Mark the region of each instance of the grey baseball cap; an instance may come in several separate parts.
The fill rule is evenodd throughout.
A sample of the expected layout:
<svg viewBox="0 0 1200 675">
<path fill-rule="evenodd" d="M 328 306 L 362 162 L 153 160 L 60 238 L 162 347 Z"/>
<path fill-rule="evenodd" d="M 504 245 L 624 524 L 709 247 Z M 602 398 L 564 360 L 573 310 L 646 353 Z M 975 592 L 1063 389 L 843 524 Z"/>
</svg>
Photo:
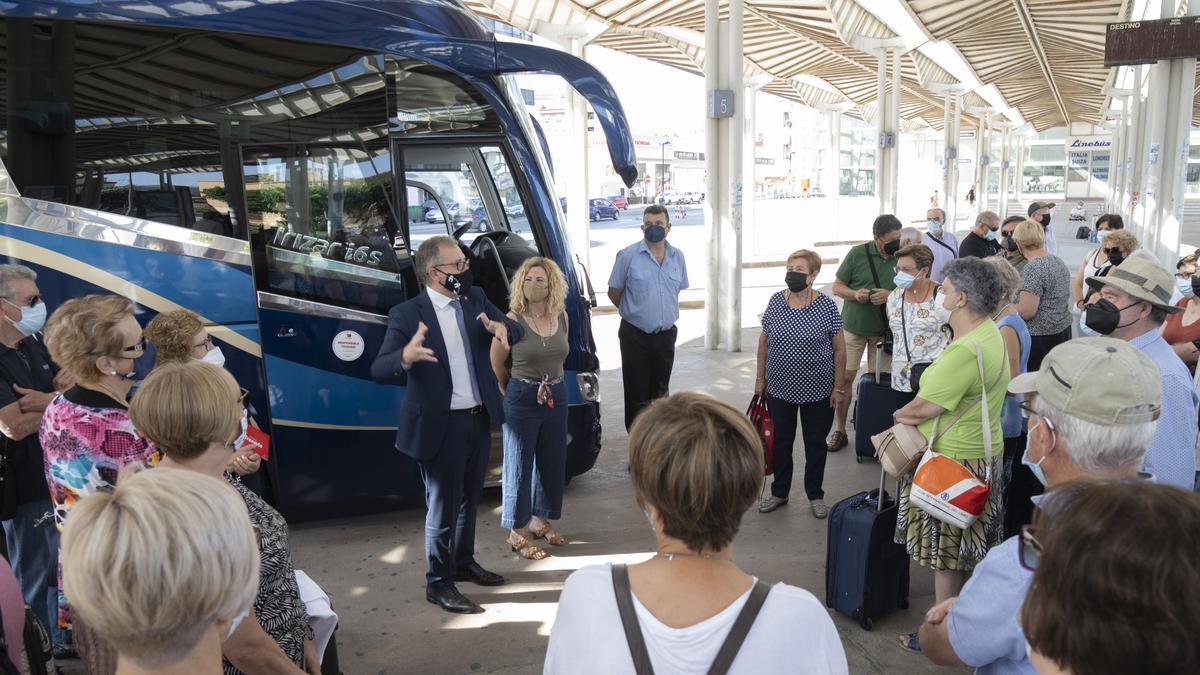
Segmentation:
<svg viewBox="0 0 1200 675">
<path fill-rule="evenodd" d="M 1043 360 L 1040 370 L 1023 374 L 1011 380 L 1007 391 L 1013 394 L 1036 394 L 1054 407 L 1076 418 L 1102 425 L 1120 425 L 1144 423 L 1157 420 L 1161 410 L 1161 376 L 1155 363 L 1140 350 L 1124 341 L 1110 338 L 1088 337 L 1069 341 L 1054 348 Z"/>
</svg>

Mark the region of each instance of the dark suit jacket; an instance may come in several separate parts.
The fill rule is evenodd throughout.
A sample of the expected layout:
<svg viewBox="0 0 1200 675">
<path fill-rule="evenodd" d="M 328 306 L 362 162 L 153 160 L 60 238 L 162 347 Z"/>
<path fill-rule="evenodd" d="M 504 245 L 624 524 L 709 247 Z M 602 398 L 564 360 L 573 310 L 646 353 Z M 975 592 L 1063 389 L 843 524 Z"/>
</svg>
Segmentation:
<svg viewBox="0 0 1200 675">
<path fill-rule="evenodd" d="M 388 328 L 381 348 L 370 370 L 376 382 L 404 384 L 407 388 L 400 410 L 396 448 L 419 462 L 433 458 L 441 448 L 447 426 L 451 422 L 449 414 L 453 387 L 445 342 L 435 310 L 427 291 L 423 289 L 417 297 L 393 307 L 389 313 Z M 462 302 L 467 333 L 463 341 L 471 351 L 476 378 L 483 404 L 493 423 L 502 424 L 504 420 L 502 399 L 490 363 L 490 347 L 493 337 L 476 317 L 484 311 L 493 321 L 505 321 L 510 345 L 518 341 L 523 331 L 518 323 L 509 319 L 489 301 L 480 289 L 472 288 Z M 418 330 L 419 321 L 428 327 L 423 345 L 435 352 L 437 362 L 416 362 L 406 372 L 402 364 L 403 350 Z"/>
</svg>

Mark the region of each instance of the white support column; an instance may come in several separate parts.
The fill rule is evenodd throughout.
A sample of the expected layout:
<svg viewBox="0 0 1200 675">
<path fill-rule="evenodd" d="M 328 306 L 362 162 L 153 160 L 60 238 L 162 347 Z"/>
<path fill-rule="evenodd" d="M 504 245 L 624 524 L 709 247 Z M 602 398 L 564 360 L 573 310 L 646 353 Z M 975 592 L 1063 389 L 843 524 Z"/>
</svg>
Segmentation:
<svg viewBox="0 0 1200 675">
<path fill-rule="evenodd" d="M 1002 122 L 996 125 L 1002 132 L 1002 139 L 1000 153 L 1000 169 L 998 191 L 998 207 L 997 212 L 1002 220 L 1007 217 L 1009 197 L 1010 163 L 1010 145 L 1012 137 L 1012 123 Z"/>
<path fill-rule="evenodd" d="M 887 168 L 890 163 L 887 150 L 883 146 L 887 131 L 887 121 L 889 117 L 889 111 L 887 81 L 887 65 L 886 50 L 877 50 L 877 76 L 875 116 L 876 137 L 877 137 L 875 162 L 876 172 L 875 185 L 879 214 L 888 213 L 887 191 Z"/>
<path fill-rule="evenodd" d="M 895 214 L 898 208 L 899 157 L 900 139 L 900 115 L 902 91 L 901 72 L 901 50 L 892 48 L 891 53 L 892 84 L 889 99 L 889 107 L 890 117 L 888 121 L 889 129 L 893 140 L 892 147 L 888 149 L 888 174 L 887 213 Z"/>
<path fill-rule="evenodd" d="M 1151 169 L 1157 169 L 1157 183 L 1153 202 L 1146 205 L 1154 211 L 1150 220 L 1153 233 L 1154 251 L 1162 262 L 1170 267 L 1180 254 L 1182 245 L 1182 223 L 1193 97 L 1172 93 L 1195 91 L 1196 59 L 1174 59 L 1158 62 L 1153 77 L 1165 77 L 1161 103 L 1162 144 L 1157 166 Z M 1200 0 L 1188 0 L 1187 15 L 1200 14 Z M 1162 8 L 1163 16 L 1173 16 L 1174 2 L 1164 0 Z"/>
<path fill-rule="evenodd" d="M 1014 199 L 1020 203 L 1024 202 L 1023 194 L 1024 188 L 1024 164 L 1027 145 L 1029 136 L 1024 130 L 1017 134 L 1016 161 L 1014 187 Z"/>
<path fill-rule="evenodd" d="M 757 249 L 756 245 L 760 228 L 755 217 L 757 194 L 756 186 L 757 164 L 757 92 L 773 81 L 774 77 L 758 72 L 746 71 L 744 75 L 746 109 L 743 142 L 743 173 L 745 186 L 742 216 L 744 231 L 750 233 L 751 239 L 750 247 L 753 255 Z M 743 249 L 747 246 L 743 240 Z"/>
<path fill-rule="evenodd" d="M 715 350 L 719 347 L 720 325 L 720 276 L 719 271 L 721 240 L 720 214 L 723 210 L 726 197 L 722 189 L 720 120 L 710 117 L 705 120 L 706 152 L 706 178 L 705 221 L 709 231 L 707 254 L 706 310 L 705 350 Z M 711 92 L 721 88 L 720 67 L 720 37 L 719 0 L 705 0 L 705 49 L 704 70 L 706 91 Z"/>
<path fill-rule="evenodd" d="M 829 104 L 817 104 L 817 109 L 823 111 L 827 117 L 827 129 L 829 150 L 825 159 L 824 173 L 826 177 L 820 186 L 826 200 L 832 200 L 832 222 L 840 223 L 840 155 L 841 125 L 842 115 L 854 105 L 848 102 Z"/>
<path fill-rule="evenodd" d="M 946 226 L 953 232 L 956 227 L 959 173 L 958 168 L 958 159 L 960 142 L 958 128 L 961 116 L 961 97 L 966 88 L 959 84 L 936 84 L 929 87 L 930 92 L 943 93 L 943 148 L 942 159 L 943 165 L 942 206 L 946 219 Z"/>
<path fill-rule="evenodd" d="M 990 209 L 989 188 L 989 173 L 991 166 L 991 143 L 992 117 L 997 111 L 989 107 L 969 107 L 967 111 L 978 116 L 976 147 L 976 155 L 975 178 L 978 211 L 985 211 Z"/>
<path fill-rule="evenodd" d="M 722 54 L 725 60 L 729 79 L 727 88 L 734 92 L 734 116 L 725 122 L 729 151 L 726 165 L 730 170 L 725 190 L 731 197 L 725 233 L 729 238 L 722 247 L 722 264 L 727 303 L 722 314 L 724 341 L 729 352 L 741 352 L 742 263 L 743 257 L 743 203 L 746 197 L 745 183 L 747 179 L 743 172 L 743 158 L 746 120 L 749 109 L 744 82 L 744 0 L 728 0 L 729 18 Z M 749 179 L 751 199 L 753 194 L 753 173 Z"/>
</svg>

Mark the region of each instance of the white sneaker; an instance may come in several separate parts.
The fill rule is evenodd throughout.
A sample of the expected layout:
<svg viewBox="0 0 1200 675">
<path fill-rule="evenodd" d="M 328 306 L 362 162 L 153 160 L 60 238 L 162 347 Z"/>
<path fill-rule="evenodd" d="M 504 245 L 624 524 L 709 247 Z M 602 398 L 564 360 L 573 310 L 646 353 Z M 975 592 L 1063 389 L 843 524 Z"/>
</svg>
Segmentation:
<svg viewBox="0 0 1200 675">
<path fill-rule="evenodd" d="M 780 498 L 773 495 L 770 495 L 762 499 L 759 506 L 759 513 L 768 513 L 789 502 L 787 498 Z"/>
<path fill-rule="evenodd" d="M 814 517 L 818 519 L 825 519 L 828 515 L 828 509 L 823 500 L 817 499 L 819 500 L 812 500 L 809 505 Z"/>
</svg>

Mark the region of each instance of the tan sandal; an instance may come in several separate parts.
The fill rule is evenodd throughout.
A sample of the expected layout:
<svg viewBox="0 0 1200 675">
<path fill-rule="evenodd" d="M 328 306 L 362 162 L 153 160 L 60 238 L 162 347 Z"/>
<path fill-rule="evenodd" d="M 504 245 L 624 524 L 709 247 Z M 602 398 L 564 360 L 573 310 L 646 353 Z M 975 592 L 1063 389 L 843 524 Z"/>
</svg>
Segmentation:
<svg viewBox="0 0 1200 675">
<path fill-rule="evenodd" d="M 551 524 L 547 522 L 545 527 L 540 530 L 529 529 L 534 539 L 543 539 L 549 544 L 555 546 L 564 546 L 568 544 L 568 540 L 552 528 Z"/>
<path fill-rule="evenodd" d="M 528 539 L 523 536 L 518 535 L 515 543 L 511 538 L 506 541 L 512 550 L 522 558 L 529 560 L 542 560 L 549 556 L 548 552 L 539 546 L 530 542 Z"/>
</svg>

